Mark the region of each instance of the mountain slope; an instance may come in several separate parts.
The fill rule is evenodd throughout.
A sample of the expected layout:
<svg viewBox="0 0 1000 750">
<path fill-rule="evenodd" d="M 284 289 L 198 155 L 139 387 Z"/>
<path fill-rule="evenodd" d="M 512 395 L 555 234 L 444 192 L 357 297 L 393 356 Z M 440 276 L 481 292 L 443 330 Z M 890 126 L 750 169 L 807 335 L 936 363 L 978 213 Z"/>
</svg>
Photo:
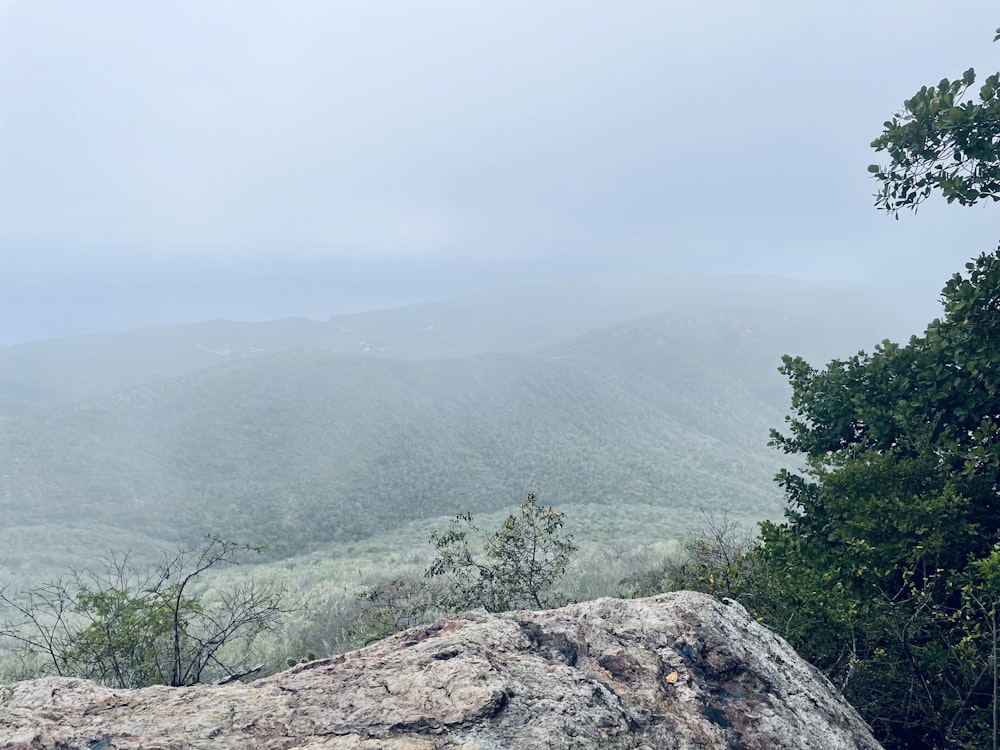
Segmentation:
<svg viewBox="0 0 1000 750">
<path fill-rule="evenodd" d="M 67 523 L 98 522 L 168 539 L 188 540 L 208 531 L 266 542 L 277 555 L 336 539 L 356 539 L 413 518 L 502 508 L 534 488 L 549 502 L 645 503 L 683 507 L 736 503 L 773 511 L 766 475 L 751 481 L 733 479 L 731 468 L 753 463 L 758 453 L 722 436 L 682 427 L 664 395 L 659 405 L 624 384 L 553 357 L 491 354 L 464 360 L 406 363 L 313 352 L 277 355 L 24 420 L 8 420 L 3 428 L 4 480 L 2 514 L 5 527 L 59 521 Z"/>
<path fill-rule="evenodd" d="M 579 283 L 510 285 L 455 298 L 387 310 L 337 316 L 326 322 L 292 318 L 256 323 L 218 321 L 67 338 L 0 347 L 0 415 L 15 416 L 107 395 L 229 363 L 280 352 L 307 349 L 400 359 L 455 358 L 490 352 L 532 353 L 597 328 L 655 313 L 714 314 L 721 310 L 757 306 L 775 311 L 805 311 L 811 319 L 820 316 L 838 320 L 838 326 L 867 325 L 879 332 L 867 344 L 905 329 L 905 312 L 861 292 L 775 278 L 734 277 L 656 277 L 596 286 Z"/>
<path fill-rule="evenodd" d="M 16 568 L 45 555 L 62 562 L 69 546 L 92 558 L 109 546 L 155 548 L 213 533 L 266 545 L 274 558 L 398 529 L 403 523 L 463 512 L 495 513 L 537 490 L 546 503 L 578 508 L 609 524 L 607 511 L 689 520 L 697 508 L 727 508 L 747 522 L 781 513 L 780 493 L 770 478 L 788 460 L 766 446 L 769 428 L 781 426 L 789 395 L 777 368 L 781 353 L 803 353 L 814 361 L 853 352 L 880 337 L 864 324 L 876 308 L 859 303 L 831 317 L 830 301 L 845 302 L 839 291 L 826 299 L 814 289 L 815 307 L 794 301 L 806 291 L 782 289 L 774 300 L 734 289 L 727 304 L 708 310 L 696 284 L 676 294 L 675 310 L 617 322 L 551 342 L 556 332 L 579 328 L 581 321 L 553 322 L 564 300 L 549 309 L 536 330 L 519 343 L 526 351 L 482 353 L 492 343 L 514 346 L 536 312 L 526 305 L 512 329 L 501 336 L 498 321 L 474 335 L 486 314 L 469 300 L 453 300 L 436 308 L 444 343 L 470 355 L 420 356 L 414 333 L 425 320 L 396 310 L 358 320 L 371 330 L 382 326 L 410 356 L 347 354 L 313 346 L 328 325 L 300 320 L 247 325 L 247 331 L 271 331 L 275 345 L 302 344 L 296 349 L 210 356 L 229 364 L 205 367 L 206 346 L 190 347 L 193 327 L 129 333 L 154 362 L 188 347 L 197 353 L 162 369 L 176 374 L 102 396 L 0 419 L 0 567 Z M 139 351 L 108 342 L 108 362 L 91 364 L 85 338 L 59 344 L 66 364 L 96 379 Z M 105 380 L 105 388 L 153 376 L 137 365 Z M 64 401 L 82 380 L 66 376 L 53 400 Z M 176 347 L 159 348 L 168 334 L 177 336 Z M 591 318 L 609 317 L 612 304 L 592 314 Z M 650 536 L 676 534 L 667 528 L 650 530 Z M 230 324 L 206 324 L 201 334 Z"/>
</svg>

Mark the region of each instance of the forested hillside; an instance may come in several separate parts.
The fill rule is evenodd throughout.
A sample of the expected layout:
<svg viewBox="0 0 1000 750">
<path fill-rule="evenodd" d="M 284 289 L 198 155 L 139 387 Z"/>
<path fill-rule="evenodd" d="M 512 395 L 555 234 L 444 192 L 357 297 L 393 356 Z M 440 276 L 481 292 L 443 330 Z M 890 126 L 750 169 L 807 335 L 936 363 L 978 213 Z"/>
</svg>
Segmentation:
<svg viewBox="0 0 1000 750">
<path fill-rule="evenodd" d="M 394 340 L 412 356 L 345 354 L 316 347 L 257 352 L 220 366 L 195 368 L 204 347 L 190 345 L 184 374 L 0 422 L 0 518 L 5 538 L 2 564 L 11 570 L 84 533 L 103 540 L 116 528 L 123 546 L 148 546 L 150 541 L 190 543 L 207 532 L 266 545 L 269 557 L 283 557 L 334 541 L 347 542 L 390 531 L 409 521 L 458 513 L 498 511 L 533 489 L 554 505 L 572 504 L 672 509 L 689 518 L 700 508 L 725 508 L 749 522 L 778 514 L 781 495 L 771 480 L 781 458 L 766 446 L 768 428 L 780 424 L 789 393 L 776 369 L 783 352 L 841 350 L 873 342 L 874 334 L 858 325 L 821 323 L 822 314 L 792 318 L 780 306 L 728 304 L 710 312 L 711 297 L 702 298 L 695 313 L 665 312 L 607 325 L 529 353 L 503 352 L 513 344 L 484 324 L 475 343 L 472 322 L 488 317 L 496 296 L 438 304 L 436 321 L 460 356 L 416 356 L 419 348 L 401 332 Z M 554 310 L 572 297 L 563 287 L 534 305 L 539 319 L 548 321 L 525 346 L 575 326 L 556 322 Z M 253 336 L 292 346 L 306 341 L 293 333 L 328 324 L 287 321 L 261 325 Z M 128 352 L 155 351 L 167 329 L 122 334 L 124 347 L 109 354 L 107 371 Z M 394 314 L 401 329 L 403 313 L 373 313 L 378 324 L 357 315 L 357 328 L 378 327 Z M 68 339 L 60 349 L 69 362 L 81 342 Z M 75 354 L 82 368 L 100 369 L 81 350 Z M 523 312 L 512 316 L 514 330 L 531 316 Z M 589 291 L 576 306 L 584 307 L 595 298 Z M 181 339 L 198 327 L 174 330 Z"/>
</svg>

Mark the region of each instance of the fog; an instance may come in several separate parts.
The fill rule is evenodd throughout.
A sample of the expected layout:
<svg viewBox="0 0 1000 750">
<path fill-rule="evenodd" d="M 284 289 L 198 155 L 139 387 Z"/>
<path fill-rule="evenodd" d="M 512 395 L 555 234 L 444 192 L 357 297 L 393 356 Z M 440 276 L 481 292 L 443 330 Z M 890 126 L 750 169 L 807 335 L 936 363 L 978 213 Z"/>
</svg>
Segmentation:
<svg viewBox="0 0 1000 750">
<path fill-rule="evenodd" d="M 983 0 L 945 8 L 939 3 L 666 2 L 496 1 L 177 2 L 0 0 L 0 343 L 146 325 L 223 318 L 313 317 L 447 296 L 503 281 L 626 278 L 652 273 L 759 274 L 842 280 L 932 303 L 945 279 L 969 258 L 994 248 L 996 237 L 988 209 L 931 204 L 896 222 L 873 209 L 870 142 L 893 111 L 919 87 L 975 66 L 981 75 L 994 71 L 995 4 Z"/>
</svg>

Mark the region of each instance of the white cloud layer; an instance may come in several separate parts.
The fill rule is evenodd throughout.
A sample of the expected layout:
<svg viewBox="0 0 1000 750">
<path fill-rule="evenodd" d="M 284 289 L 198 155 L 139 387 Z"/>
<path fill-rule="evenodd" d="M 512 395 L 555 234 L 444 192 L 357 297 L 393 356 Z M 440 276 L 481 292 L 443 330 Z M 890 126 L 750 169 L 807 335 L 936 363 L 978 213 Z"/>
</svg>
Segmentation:
<svg viewBox="0 0 1000 750">
<path fill-rule="evenodd" d="M 547 0 L 341 0 L 136 2 L 132 0 L 0 0 L 0 260 L 6 270 L 2 286 L 124 282 L 211 270 L 224 273 L 300 264 L 398 260 L 446 265 L 538 262 L 572 275 L 590 268 L 735 271 L 911 280 L 933 290 L 969 257 L 992 247 L 996 223 L 989 211 L 933 208 L 895 223 L 875 213 L 865 166 L 875 158 L 867 145 L 892 111 L 920 86 L 974 65 L 985 74 L 995 69 L 995 3 L 978 0 L 949 5 L 924 1 L 806 3 L 799 0 L 698 2 Z"/>
</svg>

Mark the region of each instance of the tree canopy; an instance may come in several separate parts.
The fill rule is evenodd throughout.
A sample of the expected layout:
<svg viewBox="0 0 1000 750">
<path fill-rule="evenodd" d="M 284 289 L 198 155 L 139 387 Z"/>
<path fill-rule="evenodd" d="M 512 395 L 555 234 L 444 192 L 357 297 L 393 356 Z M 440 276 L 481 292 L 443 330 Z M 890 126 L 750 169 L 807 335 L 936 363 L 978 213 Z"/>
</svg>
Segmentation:
<svg viewBox="0 0 1000 750">
<path fill-rule="evenodd" d="M 994 557 L 1000 530 L 1000 377 L 993 365 L 1000 355 L 997 301 L 1000 296 L 1000 251 L 981 256 L 949 281 L 943 292 L 945 315 L 904 346 L 885 341 L 871 355 L 862 353 L 816 370 L 800 358 L 785 357 L 782 369 L 792 383 L 792 413 L 786 434 L 773 433 L 774 445 L 806 459 L 804 472 L 783 471 L 779 477 L 790 503 L 784 524 L 764 524 L 762 535 L 774 585 L 786 590 L 779 610 L 797 615 L 786 631 L 807 655 L 827 671 L 883 734 L 907 747 L 975 746 L 984 712 L 995 697 L 984 666 L 992 666 L 985 622 L 991 618 L 997 591 L 979 573 Z"/>
<path fill-rule="evenodd" d="M 881 184 L 876 195 L 876 206 L 897 216 L 901 208 L 915 209 L 936 190 L 949 202 L 970 205 L 982 200 L 1000 201 L 1000 72 L 988 76 L 977 92 L 973 89 L 977 77 L 974 69 L 969 68 L 956 80 L 945 78 L 935 85 L 923 86 L 915 95 L 904 102 L 903 109 L 884 123 L 884 132 L 870 144 L 878 152 L 885 151 L 890 158 L 889 165 L 871 164 L 868 169 Z M 1000 28 L 993 40 L 1000 38 Z"/>
<path fill-rule="evenodd" d="M 779 626 L 804 655 L 826 671 L 873 726 L 889 748 L 985 747 L 990 733 L 996 750 L 998 725 L 997 609 L 1000 598 L 1000 357 L 1000 250 L 979 256 L 949 280 L 942 291 L 943 315 L 903 346 L 886 340 L 869 355 L 863 352 L 816 370 L 800 357 L 784 357 L 781 369 L 792 385 L 792 412 L 786 433 L 772 432 L 772 444 L 805 460 L 804 471 L 783 471 L 777 476 L 789 502 L 784 524 L 763 523 L 760 546 L 746 555 L 755 563 L 740 565 L 742 591 L 752 593 L 758 615 Z M 961 205 L 1000 200 L 1000 73 L 989 76 L 972 98 L 976 72 L 969 68 L 960 79 L 920 88 L 871 145 L 890 156 L 890 165 L 868 167 L 880 184 L 875 205 L 896 215 L 904 208 L 916 209 L 933 191 Z"/>
<path fill-rule="evenodd" d="M 998 666 L 1000 574 L 1000 252 L 981 254 L 947 282 L 942 292 L 943 314 L 905 344 L 884 341 L 871 352 L 835 360 L 818 370 L 800 357 L 784 356 L 781 368 L 792 386 L 791 413 L 784 432 L 772 431 L 772 444 L 801 460 L 800 469 L 782 471 L 777 478 L 788 500 L 784 523 L 763 523 L 758 543 L 725 564 L 727 587 L 764 620 L 780 630 L 804 656 L 822 669 L 865 716 L 886 748 L 998 748 L 1000 677 Z M 960 78 L 921 88 L 886 125 L 872 147 L 889 155 L 889 165 L 868 167 L 880 184 L 875 205 L 893 214 L 916 207 L 934 192 L 962 205 L 1000 200 L 1000 73 L 989 76 L 975 93 L 976 72 L 970 68 Z M 697 579 L 717 586 L 718 564 L 699 572 Z"/>
</svg>

